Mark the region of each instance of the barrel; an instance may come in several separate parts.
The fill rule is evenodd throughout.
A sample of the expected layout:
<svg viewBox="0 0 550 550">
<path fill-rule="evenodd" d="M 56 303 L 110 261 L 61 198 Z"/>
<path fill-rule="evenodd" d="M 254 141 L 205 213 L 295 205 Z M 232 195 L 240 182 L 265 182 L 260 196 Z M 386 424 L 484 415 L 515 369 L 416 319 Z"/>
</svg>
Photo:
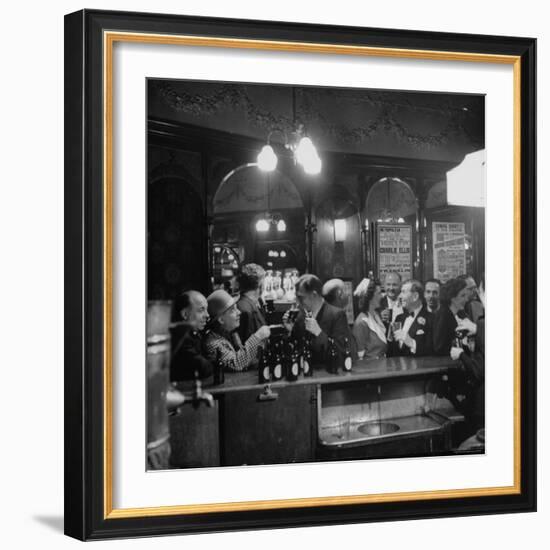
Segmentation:
<svg viewBox="0 0 550 550">
<path fill-rule="evenodd" d="M 170 384 L 169 375 L 170 353 L 171 344 L 169 328 L 172 305 L 171 301 L 149 301 L 147 311 L 147 325 L 146 329 L 147 339 L 147 455 L 148 469 L 165 469 L 169 468 L 170 450 L 170 437 L 166 399 L 166 394 Z"/>
</svg>

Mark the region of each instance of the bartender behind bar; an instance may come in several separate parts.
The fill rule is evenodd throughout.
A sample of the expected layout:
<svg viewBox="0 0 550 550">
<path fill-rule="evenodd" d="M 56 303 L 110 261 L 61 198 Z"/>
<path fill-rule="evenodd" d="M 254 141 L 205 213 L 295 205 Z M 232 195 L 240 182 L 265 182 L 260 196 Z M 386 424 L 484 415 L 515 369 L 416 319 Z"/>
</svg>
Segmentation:
<svg viewBox="0 0 550 550">
<path fill-rule="evenodd" d="M 283 323 L 293 338 L 299 341 L 305 337 L 309 338 L 311 345 L 313 365 L 325 364 L 327 355 L 329 338 L 333 339 L 340 352 L 345 349 L 345 341 L 351 342 L 352 338 L 347 322 L 346 314 L 343 310 L 327 303 L 322 296 L 322 290 L 323 286 L 319 278 L 312 274 L 303 274 L 296 283 L 296 295 L 300 306 L 300 310 L 293 324 L 288 310 L 283 317 Z"/>
</svg>

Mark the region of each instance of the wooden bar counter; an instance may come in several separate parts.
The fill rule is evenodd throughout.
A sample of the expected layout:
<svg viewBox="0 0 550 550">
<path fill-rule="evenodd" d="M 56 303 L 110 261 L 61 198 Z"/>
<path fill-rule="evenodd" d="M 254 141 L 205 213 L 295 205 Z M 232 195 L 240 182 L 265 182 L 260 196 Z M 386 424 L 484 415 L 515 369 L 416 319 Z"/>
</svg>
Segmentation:
<svg viewBox="0 0 550 550">
<path fill-rule="evenodd" d="M 190 467 L 253 464 L 271 464 L 379 456 L 395 456 L 435 451 L 433 445 L 445 447 L 448 434 L 439 429 L 446 422 L 435 423 L 422 413 L 431 397 L 427 384 L 431 381 L 442 379 L 450 369 L 457 368 L 458 363 L 446 357 L 395 357 L 375 360 L 357 360 L 351 373 L 330 374 L 321 366 L 317 366 L 310 377 L 300 377 L 295 381 L 282 380 L 265 384 L 258 383 L 257 369 L 240 373 L 226 373 L 223 385 L 213 386 L 210 380 L 203 381 L 202 389 L 214 397 L 215 407 L 183 405 L 178 413 L 171 417 L 172 467 Z M 394 435 L 359 439 L 356 427 L 397 417 L 402 430 Z M 178 388 L 188 394 L 191 385 L 187 382 Z M 417 432 L 405 433 L 405 426 L 416 426 Z M 449 404 L 438 403 L 447 410 Z"/>
</svg>

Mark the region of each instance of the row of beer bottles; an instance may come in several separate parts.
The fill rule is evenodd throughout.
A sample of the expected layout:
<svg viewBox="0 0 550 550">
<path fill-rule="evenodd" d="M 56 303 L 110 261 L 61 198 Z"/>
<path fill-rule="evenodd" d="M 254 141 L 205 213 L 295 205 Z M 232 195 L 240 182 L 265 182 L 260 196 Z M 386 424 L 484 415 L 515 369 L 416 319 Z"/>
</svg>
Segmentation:
<svg viewBox="0 0 550 550">
<path fill-rule="evenodd" d="M 296 381 L 301 374 L 305 377 L 312 375 L 312 356 L 310 339 L 305 335 L 301 340 L 277 340 L 265 348 L 259 350 L 258 373 L 260 384 L 285 378 L 290 381 Z M 348 338 L 344 339 L 344 349 L 340 350 L 334 339 L 329 337 L 326 361 L 327 371 L 336 375 L 339 371 L 348 372 L 352 371 L 352 361 L 351 350 Z"/>
<path fill-rule="evenodd" d="M 269 340 L 265 348 L 258 349 L 258 377 L 259 383 L 263 383 L 280 380 L 284 378 L 291 381 L 297 380 L 300 375 L 306 376 L 311 376 L 312 372 L 310 343 L 308 337 L 303 337 L 301 341 L 295 340 L 281 339 Z"/>
</svg>

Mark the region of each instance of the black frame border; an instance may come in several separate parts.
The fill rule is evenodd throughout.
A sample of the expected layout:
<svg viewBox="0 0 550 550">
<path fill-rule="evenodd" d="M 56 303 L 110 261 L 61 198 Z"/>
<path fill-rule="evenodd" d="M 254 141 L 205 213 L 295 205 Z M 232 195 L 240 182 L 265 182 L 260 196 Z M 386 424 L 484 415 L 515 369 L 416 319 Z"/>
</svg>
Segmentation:
<svg viewBox="0 0 550 550">
<path fill-rule="evenodd" d="M 65 16 L 65 384 L 65 534 L 82 540 L 307 526 L 536 511 L 536 106 L 536 39 L 527 38 L 320 25 L 112 11 L 84 10 Z M 521 224 L 520 259 L 521 295 L 521 379 L 520 383 L 521 465 L 520 494 L 294 508 L 111 519 L 104 519 L 103 444 L 103 291 L 104 231 L 103 208 L 103 30 L 299 42 L 520 56 L 521 71 L 521 153 L 520 166 Z"/>
</svg>

